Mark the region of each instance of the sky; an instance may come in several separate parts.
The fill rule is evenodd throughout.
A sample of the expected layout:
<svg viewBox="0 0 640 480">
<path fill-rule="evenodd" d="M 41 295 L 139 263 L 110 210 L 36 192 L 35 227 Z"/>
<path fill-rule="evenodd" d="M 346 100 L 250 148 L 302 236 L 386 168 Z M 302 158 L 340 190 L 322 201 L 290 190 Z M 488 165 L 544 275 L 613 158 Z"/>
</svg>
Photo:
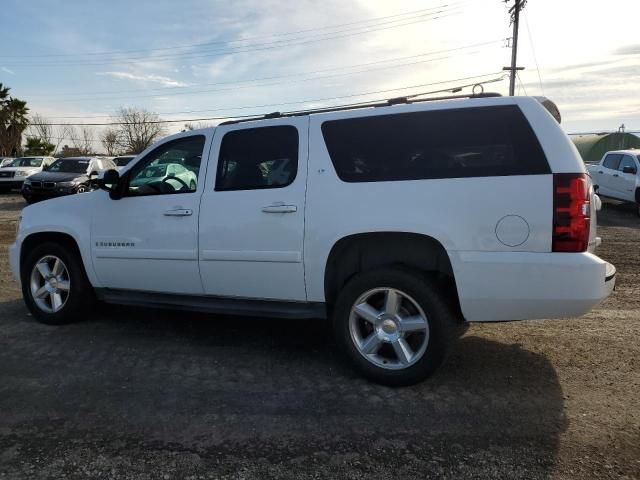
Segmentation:
<svg viewBox="0 0 640 480">
<path fill-rule="evenodd" d="M 451 88 L 504 77 L 503 67 L 511 62 L 507 39 L 512 36 L 507 4 L 499 0 L 383 0 L 296 0 L 237 0 L 232 2 L 215 0 L 147 1 L 117 0 L 3 0 L 0 28 L 5 43 L 0 53 L 0 82 L 12 88 L 11 94 L 28 102 L 31 112 L 41 114 L 53 123 L 105 123 L 119 107 L 144 107 L 170 120 L 237 116 L 384 99 Z M 529 0 L 521 17 L 518 63 L 522 67 L 516 93 L 523 95 L 544 95 L 555 101 L 563 115 L 563 128 L 569 133 L 616 130 L 622 123 L 630 130 L 640 130 L 640 2 L 635 0 Z M 508 79 L 485 84 L 484 90 L 508 94 Z M 182 130 L 184 122 L 171 123 L 167 133 Z"/>
</svg>

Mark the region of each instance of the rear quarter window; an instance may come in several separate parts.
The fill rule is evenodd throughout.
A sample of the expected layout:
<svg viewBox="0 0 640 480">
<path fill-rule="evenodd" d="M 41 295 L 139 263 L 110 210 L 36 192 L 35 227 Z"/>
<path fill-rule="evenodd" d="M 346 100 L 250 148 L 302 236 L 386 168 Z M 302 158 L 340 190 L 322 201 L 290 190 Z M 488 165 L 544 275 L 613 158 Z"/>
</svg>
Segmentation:
<svg viewBox="0 0 640 480">
<path fill-rule="evenodd" d="M 322 124 L 322 133 L 333 164 L 340 179 L 346 182 L 364 182 L 496 176 L 548 174 L 550 170 L 546 157 L 532 129 L 518 106 L 484 107 L 403 113 L 327 121 Z"/>
</svg>

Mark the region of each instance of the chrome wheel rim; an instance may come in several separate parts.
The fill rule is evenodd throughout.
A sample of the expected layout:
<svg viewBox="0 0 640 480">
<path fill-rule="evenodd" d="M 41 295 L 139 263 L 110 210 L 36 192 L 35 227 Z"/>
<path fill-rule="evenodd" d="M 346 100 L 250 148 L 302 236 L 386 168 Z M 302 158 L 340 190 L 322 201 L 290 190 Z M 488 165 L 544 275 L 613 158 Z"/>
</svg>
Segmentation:
<svg viewBox="0 0 640 480">
<path fill-rule="evenodd" d="M 429 325 L 427 317 L 417 302 L 406 293 L 394 288 L 375 288 L 363 293 L 354 303 L 350 311 L 349 326 L 352 341 L 359 353 L 372 364 L 385 369 L 400 370 L 412 366 L 424 356 L 429 342 Z"/>
<path fill-rule="evenodd" d="M 36 262 L 32 270 L 30 278 L 30 290 L 33 301 L 41 311 L 48 313 L 55 313 L 61 310 L 65 305 L 68 299 L 70 291 L 70 279 L 67 267 L 61 259 L 52 255 L 46 255 Z"/>
</svg>

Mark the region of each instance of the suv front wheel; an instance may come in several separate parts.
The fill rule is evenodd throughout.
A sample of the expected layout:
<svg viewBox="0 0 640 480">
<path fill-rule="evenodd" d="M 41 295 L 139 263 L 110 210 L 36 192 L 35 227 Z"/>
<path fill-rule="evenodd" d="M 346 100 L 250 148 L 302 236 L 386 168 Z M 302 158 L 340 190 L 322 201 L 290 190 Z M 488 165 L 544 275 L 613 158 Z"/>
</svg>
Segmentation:
<svg viewBox="0 0 640 480">
<path fill-rule="evenodd" d="M 387 268 L 358 274 L 350 280 L 339 294 L 334 311 L 334 328 L 337 340 L 344 351 L 364 376 L 378 383 L 394 386 L 415 384 L 430 376 L 443 362 L 455 330 L 455 317 L 435 283 L 416 272 L 399 268 Z"/>
<path fill-rule="evenodd" d="M 50 242 L 46 242 L 36 247 L 28 253 L 22 266 L 21 277 L 23 296 L 28 309 L 37 320 L 45 324 L 58 325 L 72 322 L 81 319 L 87 315 L 94 300 L 94 292 L 87 278 L 79 256 L 68 246 Z"/>
</svg>

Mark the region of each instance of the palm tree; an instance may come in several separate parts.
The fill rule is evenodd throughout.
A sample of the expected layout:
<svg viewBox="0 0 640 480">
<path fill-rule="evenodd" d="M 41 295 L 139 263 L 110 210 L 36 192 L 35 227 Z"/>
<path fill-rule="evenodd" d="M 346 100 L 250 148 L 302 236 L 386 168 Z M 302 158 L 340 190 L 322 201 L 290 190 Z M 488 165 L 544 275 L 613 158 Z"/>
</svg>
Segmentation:
<svg viewBox="0 0 640 480">
<path fill-rule="evenodd" d="M 14 98 L 9 95 L 10 88 L 3 86 L 0 82 L 0 155 L 17 155 L 21 149 L 21 144 L 22 136 L 29 123 L 27 115 L 29 110 L 24 101 Z"/>
</svg>

